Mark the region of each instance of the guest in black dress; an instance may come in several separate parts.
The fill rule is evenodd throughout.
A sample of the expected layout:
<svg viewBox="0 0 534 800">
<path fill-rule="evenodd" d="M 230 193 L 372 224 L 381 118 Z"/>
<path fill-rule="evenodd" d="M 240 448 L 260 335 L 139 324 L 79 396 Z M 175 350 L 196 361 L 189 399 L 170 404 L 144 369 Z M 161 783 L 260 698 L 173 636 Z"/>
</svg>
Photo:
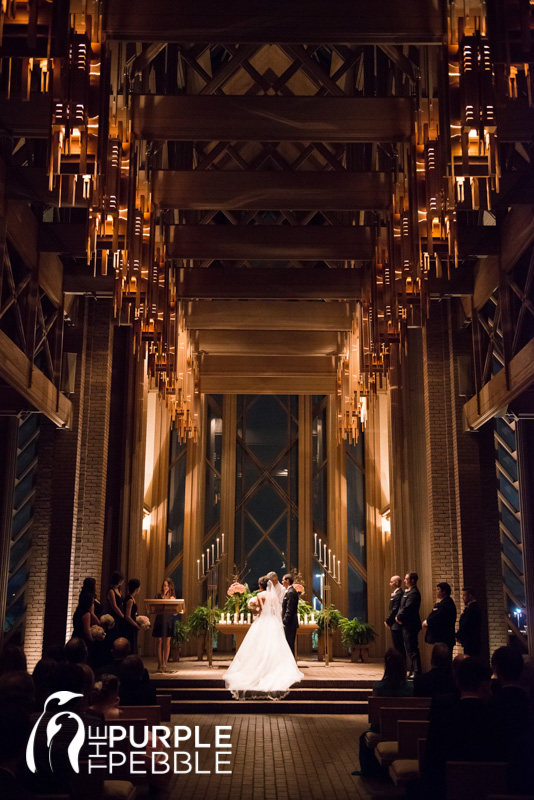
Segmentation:
<svg viewBox="0 0 534 800">
<path fill-rule="evenodd" d="M 121 636 L 121 630 L 123 626 L 124 614 L 124 599 L 121 592 L 121 587 L 124 581 L 124 577 L 118 570 L 111 574 L 110 587 L 106 596 L 108 611 L 115 621 L 115 625 L 108 635 L 112 641 Z"/>
<path fill-rule="evenodd" d="M 125 599 L 125 606 L 123 628 L 123 635 L 130 643 L 132 654 L 137 654 L 137 640 L 138 632 L 140 628 L 136 621 L 137 615 L 137 606 L 135 601 L 140 589 L 140 581 L 137 579 L 130 579 L 128 582 L 128 593 Z"/>
<path fill-rule="evenodd" d="M 157 671 L 165 673 L 170 651 L 171 638 L 173 634 L 174 620 L 174 615 L 167 616 L 166 626 L 167 630 L 166 632 L 165 653 L 163 647 L 163 614 L 158 614 L 155 620 L 152 633 L 152 637 L 156 639 L 158 664 Z M 170 600 L 175 599 L 175 591 L 174 584 L 171 578 L 167 577 L 163 581 L 161 589 L 161 593 L 156 598 Z"/>
<path fill-rule="evenodd" d="M 99 622 L 98 618 L 93 614 L 94 598 L 90 593 L 81 593 L 79 599 L 78 604 L 73 616 L 73 629 L 72 638 L 81 638 L 89 646 L 92 641 L 92 636 L 90 630 L 91 626 Z"/>
<path fill-rule="evenodd" d="M 94 605 L 92 613 L 99 620 L 103 613 L 102 606 L 97 597 L 96 586 L 96 579 L 91 577 L 84 578 L 84 581 L 80 593 L 80 598 L 84 593 L 91 595 L 93 598 Z M 99 624 L 95 622 L 91 624 Z"/>
<path fill-rule="evenodd" d="M 81 638 L 84 638 L 88 647 L 88 664 L 95 670 L 109 661 L 112 642 L 106 634 L 106 639 L 95 639 L 91 641 L 86 634 Z M 100 625 L 100 618 L 103 613 L 103 609 L 102 605 L 97 597 L 96 586 L 96 579 L 92 577 L 87 577 L 84 580 L 80 593 L 79 600 L 79 605 L 84 595 L 92 597 L 93 603 L 91 610 L 91 620 L 90 625 Z"/>
</svg>

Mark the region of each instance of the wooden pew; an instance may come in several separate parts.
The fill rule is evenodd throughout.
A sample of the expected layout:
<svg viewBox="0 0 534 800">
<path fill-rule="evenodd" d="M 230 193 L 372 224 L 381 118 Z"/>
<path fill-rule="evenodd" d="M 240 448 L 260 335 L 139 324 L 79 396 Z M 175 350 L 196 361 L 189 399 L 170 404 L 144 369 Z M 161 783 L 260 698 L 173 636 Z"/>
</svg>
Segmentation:
<svg viewBox="0 0 534 800">
<path fill-rule="evenodd" d="M 171 715 L 172 694 L 156 694 L 157 701 L 161 709 L 161 721 L 166 722 L 170 721 Z"/>
<path fill-rule="evenodd" d="M 402 708 L 429 708 L 431 703 L 432 698 L 414 697 L 386 697 L 370 696 L 368 699 L 368 716 L 370 724 L 378 724 L 380 721 L 380 709 L 393 707 Z"/>
<path fill-rule="evenodd" d="M 152 726 L 161 724 L 162 716 L 162 711 L 160 705 L 153 705 L 149 706 L 119 706 L 120 715 L 119 720 L 128 720 L 142 718 L 145 720 L 145 724 Z"/>
<path fill-rule="evenodd" d="M 424 756 L 424 752 L 426 743 L 426 739 L 417 739 L 417 752 L 415 758 L 404 758 L 395 760 L 389 768 L 389 775 L 396 787 L 404 789 L 414 782 L 419 780 L 421 772 L 421 766 Z"/>
<path fill-rule="evenodd" d="M 428 720 L 414 719 L 400 719 L 397 723 L 397 735 L 395 740 L 383 740 L 378 743 L 375 749 L 375 753 L 377 760 L 381 766 L 388 768 L 398 759 L 417 759 L 418 739 L 426 739 L 428 732 L 428 728 L 429 724 Z"/>
</svg>

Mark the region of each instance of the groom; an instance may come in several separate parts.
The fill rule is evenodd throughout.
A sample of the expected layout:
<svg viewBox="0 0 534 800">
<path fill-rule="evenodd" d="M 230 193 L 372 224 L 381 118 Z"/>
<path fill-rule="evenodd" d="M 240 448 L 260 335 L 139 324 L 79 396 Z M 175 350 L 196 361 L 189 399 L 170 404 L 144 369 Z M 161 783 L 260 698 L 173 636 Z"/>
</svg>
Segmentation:
<svg viewBox="0 0 534 800">
<path fill-rule="evenodd" d="M 285 574 L 282 582 L 285 589 L 285 593 L 282 604 L 282 619 L 286 640 L 294 656 L 295 654 L 295 640 L 298 626 L 298 594 L 293 586 L 293 576 L 289 574 Z"/>
</svg>

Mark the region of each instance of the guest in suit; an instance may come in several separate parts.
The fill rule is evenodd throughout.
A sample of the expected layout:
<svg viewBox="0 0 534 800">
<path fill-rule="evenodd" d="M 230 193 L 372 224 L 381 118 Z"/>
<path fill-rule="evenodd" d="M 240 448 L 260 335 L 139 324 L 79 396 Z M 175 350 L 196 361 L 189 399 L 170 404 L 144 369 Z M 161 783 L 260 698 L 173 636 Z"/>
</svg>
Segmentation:
<svg viewBox="0 0 534 800">
<path fill-rule="evenodd" d="M 410 572 L 405 575 L 404 583 L 406 588 L 401 599 L 399 611 L 396 617 L 396 622 L 402 626 L 403 638 L 406 653 L 410 661 L 410 673 L 408 677 L 411 678 L 421 673 L 421 662 L 418 644 L 418 634 L 422 627 L 419 613 L 421 601 L 421 596 L 417 586 L 418 574 L 414 572 Z"/>
<path fill-rule="evenodd" d="M 430 644 L 435 644 L 439 642 L 445 643 L 449 649 L 451 654 L 455 643 L 455 626 L 457 613 L 455 604 L 451 596 L 451 588 L 448 582 L 441 582 L 437 584 L 437 601 L 428 617 L 423 621 L 422 625 L 427 628 L 425 636 L 425 641 Z"/>
<path fill-rule="evenodd" d="M 441 641 L 433 646 L 431 660 L 431 669 L 427 672 L 415 677 L 414 682 L 414 695 L 420 697 L 435 697 L 439 695 L 450 695 L 454 692 L 456 687 L 451 667 L 451 653 L 449 647 Z"/>
<path fill-rule="evenodd" d="M 152 705 L 156 704 L 156 688 L 145 676 L 146 671 L 142 661 L 138 656 L 132 655 L 125 658 L 119 673 L 120 684 L 119 688 L 120 704 L 124 706 L 135 705 Z"/>
<path fill-rule="evenodd" d="M 518 650 L 511 647 L 504 646 L 495 650 L 491 659 L 491 665 L 496 678 L 492 683 L 493 696 L 492 704 L 496 714 L 500 721 L 500 727 L 504 729 L 506 742 L 511 745 L 517 737 L 522 737 L 527 733 L 530 721 L 529 706 L 529 696 L 521 684 L 521 679 L 524 667 L 522 653 Z"/>
<path fill-rule="evenodd" d="M 389 582 L 392 592 L 390 597 L 389 610 L 389 615 L 383 624 L 391 630 L 393 646 L 405 659 L 405 649 L 403 639 L 402 626 L 396 620 L 403 594 L 402 585 L 402 580 L 400 576 L 396 575 L 391 577 Z"/>
<path fill-rule="evenodd" d="M 481 649 L 481 633 L 482 617 L 481 610 L 475 596 L 474 590 L 471 586 L 467 586 L 462 589 L 465 607 L 460 617 L 458 630 L 456 633 L 456 639 L 463 647 L 465 655 L 479 657 Z"/>
<path fill-rule="evenodd" d="M 287 573 L 282 581 L 285 592 L 282 603 L 282 620 L 286 639 L 294 656 L 295 654 L 295 640 L 298 627 L 298 594 L 293 586 L 293 576 Z"/>
</svg>

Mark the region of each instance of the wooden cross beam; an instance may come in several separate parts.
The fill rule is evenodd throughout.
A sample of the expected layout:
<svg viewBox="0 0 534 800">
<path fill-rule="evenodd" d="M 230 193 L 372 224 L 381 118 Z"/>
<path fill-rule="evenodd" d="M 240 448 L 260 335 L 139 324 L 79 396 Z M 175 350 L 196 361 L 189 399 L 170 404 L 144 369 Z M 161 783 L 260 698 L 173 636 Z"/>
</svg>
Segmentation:
<svg viewBox="0 0 534 800">
<path fill-rule="evenodd" d="M 411 97 L 325 97 L 205 95 L 132 95 L 132 125 L 136 138 L 183 141 L 263 141 L 394 142 L 409 140 L 414 128 L 414 106 Z"/>
<path fill-rule="evenodd" d="M 153 173 L 153 200 L 155 204 L 165 208 L 176 208 L 186 210 L 225 209 L 286 209 L 290 210 L 311 209 L 386 209 L 390 207 L 392 196 L 390 177 L 384 173 L 316 172 L 277 172 L 183 171 L 160 170 Z"/>
</svg>

